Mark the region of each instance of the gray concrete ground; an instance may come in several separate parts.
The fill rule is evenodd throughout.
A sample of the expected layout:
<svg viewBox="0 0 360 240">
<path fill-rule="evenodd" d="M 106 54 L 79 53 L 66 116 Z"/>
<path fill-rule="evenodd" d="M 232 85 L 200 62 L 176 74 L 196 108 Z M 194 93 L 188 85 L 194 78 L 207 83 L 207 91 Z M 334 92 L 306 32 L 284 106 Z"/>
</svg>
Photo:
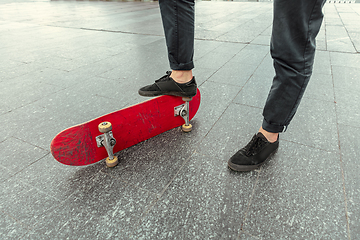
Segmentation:
<svg viewBox="0 0 360 240">
<path fill-rule="evenodd" d="M 281 134 L 280 148 L 272 159 L 258 170 L 246 173 L 234 173 L 226 167 L 230 156 L 247 143 L 260 126 L 262 119 L 262 108 L 274 74 L 269 49 L 273 3 L 221 2 L 198 1 L 196 5 L 195 75 L 202 93 L 201 107 L 193 121 L 194 131 L 186 135 L 177 128 L 118 153 L 121 163 L 113 169 L 106 168 L 104 162 L 84 167 L 65 166 L 54 160 L 49 150 L 50 141 L 61 130 L 144 100 L 136 91 L 142 86 L 151 83 L 169 69 L 158 4 L 153 2 L 115 2 L 93 1 L 3 0 L 0 4 L 0 134 L 0 239 L 360 239 L 360 177 L 359 173 L 360 143 L 358 135 L 360 119 L 360 4 L 326 4 L 324 23 L 318 37 L 318 47 L 312 80 L 296 116 L 286 133 Z"/>
</svg>

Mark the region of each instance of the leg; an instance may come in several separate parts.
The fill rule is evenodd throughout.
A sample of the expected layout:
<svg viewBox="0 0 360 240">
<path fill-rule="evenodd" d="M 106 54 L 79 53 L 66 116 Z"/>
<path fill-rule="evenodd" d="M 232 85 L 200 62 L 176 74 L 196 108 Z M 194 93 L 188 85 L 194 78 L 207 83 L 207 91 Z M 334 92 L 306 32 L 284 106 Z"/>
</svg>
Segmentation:
<svg viewBox="0 0 360 240">
<path fill-rule="evenodd" d="M 274 66 L 276 74 L 264 108 L 263 114 L 264 118 L 262 128 L 269 132 L 275 133 L 282 132 L 289 124 L 295 114 L 310 78 L 312 71 L 315 53 L 315 39 L 320 29 L 323 17 L 322 10 L 325 0 L 308 0 L 304 1 L 292 0 L 274 0 L 274 14 L 273 29 L 271 41 L 271 55 L 274 61 Z"/>
<path fill-rule="evenodd" d="M 311 75 L 314 60 L 315 50 L 315 39 L 320 29 L 323 17 L 322 10 L 325 0 L 274 0 L 274 15 L 273 28 L 271 42 L 271 54 L 274 61 L 274 66 L 276 74 L 264 108 L 263 114 L 264 118 L 262 126 L 259 131 L 248 144 L 248 145 L 241 149 L 229 160 L 228 164 L 230 168 L 236 171 L 247 171 L 252 170 L 260 166 L 269 156 L 275 152 L 279 144 L 278 137 L 278 133 L 283 131 L 289 124 L 295 114 Z"/>
<path fill-rule="evenodd" d="M 192 97 L 196 95 L 197 85 L 191 71 L 194 67 L 193 61 L 194 45 L 194 10 L 195 4 L 194 0 L 159 0 L 161 14 L 165 36 L 168 53 L 168 57 L 170 65 L 171 71 L 151 85 L 145 86 L 139 90 L 139 94 L 143 96 L 173 95 L 185 97 Z"/>
<path fill-rule="evenodd" d="M 161 14 L 165 36 L 168 53 L 168 57 L 171 70 L 190 70 L 194 68 L 193 62 L 194 44 L 194 9 L 195 5 L 194 0 L 160 0 L 159 2 Z"/>
<path fill-rule="evenodd" d="M 192 78 L 192 70 L 194 67 L 193 63 L 194 43 L 194 0 L 183 0 L 179 1 L 169 0 L 160 0 L 159 2 L 167 46 L 169 63 L 172 70 L 171 76 L 176 82 L 181 83 L 189 82 Z"/>
</svg>

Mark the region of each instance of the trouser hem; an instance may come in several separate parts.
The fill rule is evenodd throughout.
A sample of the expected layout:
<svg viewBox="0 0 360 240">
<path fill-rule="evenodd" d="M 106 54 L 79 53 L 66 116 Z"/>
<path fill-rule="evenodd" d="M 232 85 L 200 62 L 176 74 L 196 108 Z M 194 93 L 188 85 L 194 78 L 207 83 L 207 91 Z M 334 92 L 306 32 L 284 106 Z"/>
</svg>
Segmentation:
<svg viewBox="0 0 360 240">
<path fill-rule="evenodd" d="M 192 61 L 188 63 L 179 63 L 181 64 L 174 63 L 170 63 L 170 68 L 173 70 L 192 70 L 194 67 L 194 65 Z"/>
<path fill-rule="evenodd" d="M 282 132 L 286 130 L 286 126 L 282 125 L 269 123 L 264 119 L 263 118 L 262 128 L 267 131 L 273 133 L 278 133 Z"/>
</svg>

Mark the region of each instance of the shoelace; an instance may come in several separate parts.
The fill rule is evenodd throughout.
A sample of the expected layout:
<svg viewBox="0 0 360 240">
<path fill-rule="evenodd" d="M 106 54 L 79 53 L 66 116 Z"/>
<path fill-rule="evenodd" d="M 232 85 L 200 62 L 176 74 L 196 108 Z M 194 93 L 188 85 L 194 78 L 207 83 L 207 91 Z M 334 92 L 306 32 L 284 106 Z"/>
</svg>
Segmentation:
<svg viewBox="0 0 360 240">
<path fill-rule="evenodd" d="M 244 151 L 245 149 L 245 155 L 248 156 L 252 156 L 256 154 L 256 150 L 263 147 L 266 143 L 262 138 L 255 136 L 254 136 L 250 142 L 246 145 Z"/>
<path fill-rule="evenodd" d="M 170 76 L 172 71 L 167 71 L 166 74 L 167 75 L 165 75 L 159 79 L 154 82 L 157 82 L 164 81 L 166 78 Z"/>
</svg>

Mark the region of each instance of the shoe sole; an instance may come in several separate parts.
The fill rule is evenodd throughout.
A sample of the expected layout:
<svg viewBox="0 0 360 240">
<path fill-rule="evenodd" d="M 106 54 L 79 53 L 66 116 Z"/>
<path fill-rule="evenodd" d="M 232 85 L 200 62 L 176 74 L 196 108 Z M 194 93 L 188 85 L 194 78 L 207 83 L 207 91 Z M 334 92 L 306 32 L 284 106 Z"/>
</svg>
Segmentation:
<svg viewBox="0 0 360 240">
<path fill-rule="evenodd" d="M 256 169 L 260 167 L 263 163 L 255 165 L 237 165 L 230 162 L 229 161 L 228 166 L 229 168 L 234 171 L 238 172 L 251 171 Z"/>
<path fill-rule="evenodd" d="M 143 91 L 140 90 L 138 91 L 139 95 L 149 97 L 154 97 L 164 95 L 169 95 L 181 97 L 193 97 L 197 94 L 196 93 L 194 94 L 184 94 L 177 92 L 159 92 L 151 91 L 153 92 Z"/>
<path fill-rule="evenodd" d="M 277 149 L 269 155 L 267 159 L 265 159 L 262 163 L 255 165 L 240 165 L 234 164 L 229 161 L 228 164 L 228 166 L 231 170 L 239 172 L 251 171 L 256 169 L 258 168 L 270 159 L 277 151 Z"/>
</svg>

